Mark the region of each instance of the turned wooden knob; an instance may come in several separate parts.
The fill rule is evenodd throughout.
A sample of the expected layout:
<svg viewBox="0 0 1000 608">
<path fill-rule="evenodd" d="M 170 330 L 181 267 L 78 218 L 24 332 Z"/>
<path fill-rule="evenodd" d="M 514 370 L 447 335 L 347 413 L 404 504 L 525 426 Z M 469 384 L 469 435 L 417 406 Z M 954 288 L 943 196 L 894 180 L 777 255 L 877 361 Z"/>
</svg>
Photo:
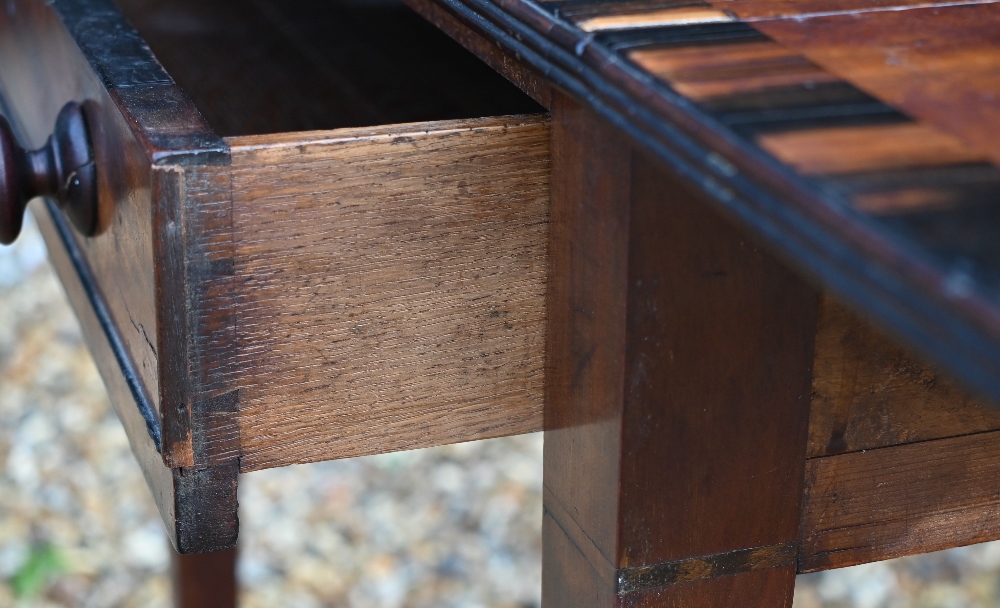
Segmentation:
<svg viewBox="0 0 1000 608">
<path fill-rule="evenodd" d="M 18 143 L 6 119 L 0 116 L 0 243 L 10 244 L 17 238 L 22 226 L 24 211 L 29 201 L 38 196 L 48 196 L 55 200 L 74 226 L 85 235 L 93 235 L 97 226 L 97 205 L 96 168 L 85 115 L 82 106 L 74 101 L 64 107 L 57 117 L 54 132 L 42 148 L 32 151 L 25 150 Z"/>
</svg>

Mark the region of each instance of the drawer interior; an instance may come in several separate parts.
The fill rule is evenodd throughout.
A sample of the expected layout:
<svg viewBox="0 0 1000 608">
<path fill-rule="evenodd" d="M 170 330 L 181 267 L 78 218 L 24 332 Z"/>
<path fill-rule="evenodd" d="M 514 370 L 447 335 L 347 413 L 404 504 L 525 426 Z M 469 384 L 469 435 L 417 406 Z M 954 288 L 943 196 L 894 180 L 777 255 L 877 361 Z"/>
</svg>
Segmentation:
<svg viewBox="0 0 1000 608">
<path fill-rule="evenodd" d="M 115 0 L 171 76 L 192 98 L 215 132 L 224 137 L 542 112 L 542 108 L 520 90 L 397 0 L 123 0 Z"/>
</svg>

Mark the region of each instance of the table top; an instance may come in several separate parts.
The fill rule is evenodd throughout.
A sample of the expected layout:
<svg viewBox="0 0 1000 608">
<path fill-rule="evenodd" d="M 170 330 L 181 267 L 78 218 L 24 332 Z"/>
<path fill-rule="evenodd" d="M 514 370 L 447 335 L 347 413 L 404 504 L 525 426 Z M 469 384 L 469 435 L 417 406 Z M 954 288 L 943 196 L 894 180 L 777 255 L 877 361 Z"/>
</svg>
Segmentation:
<svg viewBox="0 0 1000 608">
<path fill-rule="evenodd" d="M 715 202 L 822 284 L 982 392 L 1000 399 L 1000 167 L 1000 3 L 982 1 L 930 3 L 917 0 L 553 0 L 436 0 L 443 7 L 523 60 L 556 86 L 583 101 L 646 146 L 701 189 Z"/>
</svg>

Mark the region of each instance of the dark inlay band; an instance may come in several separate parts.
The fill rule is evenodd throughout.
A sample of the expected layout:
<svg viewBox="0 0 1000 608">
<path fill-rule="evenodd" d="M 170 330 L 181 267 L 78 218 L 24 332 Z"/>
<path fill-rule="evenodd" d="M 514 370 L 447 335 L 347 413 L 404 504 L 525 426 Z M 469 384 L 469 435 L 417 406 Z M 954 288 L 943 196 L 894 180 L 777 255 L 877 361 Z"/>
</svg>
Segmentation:
<svg viewBox="0 0 1000 608">
<path fill-rule="evenodd" d="M 609 31 L 596 34 L 596 41 L 615 51 L 631 50 L 649 47 L 677 47 L 713 44 L 723 44 L 729 42 L 767 41 L 771 39 L 747 24 L 726 22 L 667 26 Z"/>
<path fill-rule="evenodd" d="M 562 18 L 612 15 L 633 13 L 637 12 L 690 7 L 710 7 L 708 3 L 700 0 L 561 0 L 538 2 L 538 4 L 544 8 L 551 10 L 554 15 Z"/>
<path fill-rule="evenodd" d="M 797 542 L 788 543 L 734 551 L 640 567 L 622 568 L 617 571 L 617 594 L 623 594 L 652 589 L 674 584 L 708 579 L 751 571 L 796 565 L 797 555 Z"/>
<path fill-rule="evenodd" d="M 983 189 L 994 193 L 1000 191 L 1000 167 L 987 163 L 975 163 L 936 167 L 928 167 L 917 169 L 904 169 L 871 173 L 848 174 L 840 177 L 840 182 L 849 189 L 855 192 L 867 192 L 884 191 L 905 188 L 945 188 L 958 190 L 965 189 Z"/>
<path fill-rule="evenodd" d="M 910 118 L 880 101 L 868 104 L 852 104 L 821 106 L 807 106 L 777 109 L 770 109 L 717 115 L 718 119 L 724 124 L 745 137 L 752 137 L 761 133 L 821 128 L 845 127 L 912 122 Z"/>
<path fill-rule="evenodd" d="M 798 85 L 768 88 L 756 91 L 748 91 L 738 95 L 709 98 L 700 101 L 699 106 L 716 115 L 737 115 L 744 112 L 754 112 L 779 110 L 803 107 L 852 106 L 862 106 L 870 104 L 883 104 L 880 101 L 866 94 L 847 82 L 828 82 L 826 83 L 807 83 Z"/>
</svg>

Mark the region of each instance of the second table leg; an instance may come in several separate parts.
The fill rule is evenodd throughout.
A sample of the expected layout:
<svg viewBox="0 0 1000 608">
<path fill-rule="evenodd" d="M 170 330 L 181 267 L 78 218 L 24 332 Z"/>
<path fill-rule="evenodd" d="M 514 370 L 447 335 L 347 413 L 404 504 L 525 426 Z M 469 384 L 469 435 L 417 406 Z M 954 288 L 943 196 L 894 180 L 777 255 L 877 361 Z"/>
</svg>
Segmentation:
<svg viewBox="0 0 1000 608">
<path fill-rule="evenodd" d="M 789 608 L 793 594 L 818 294 L 681 183 L 612 128 L 574 102 L 559 97 L 553 105 L 552 180 L 548 352 L 544 453 L 543 604 L 547 608 L 638 606 Z"/>
</svg>

